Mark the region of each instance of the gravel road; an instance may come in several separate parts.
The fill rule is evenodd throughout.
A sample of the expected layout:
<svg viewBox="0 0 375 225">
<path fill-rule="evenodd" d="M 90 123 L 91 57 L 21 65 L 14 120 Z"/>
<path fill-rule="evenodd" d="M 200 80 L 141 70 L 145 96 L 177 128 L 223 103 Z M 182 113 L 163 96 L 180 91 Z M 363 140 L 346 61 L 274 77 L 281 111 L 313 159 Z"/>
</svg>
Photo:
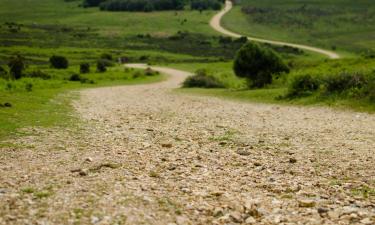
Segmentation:
<svg viewBox="0 0 375 225">
<path fill-rule="evenodd" d="M 185 95 L 173 91 L 189 73 L 165 68 L 153 68 L 169 75 L 169 79 L 163 82 L 145 85 L 110 87 L 82 90 L 79 99 L 74 102 L 77 114 L 84 122 L 66 130 L 32 128 L 33 135 L 14 140 L 15 146 L 1 147 L 0 164 L 0 224 L 203 224 L 375 224 L 375 115 L 313 107 L 299 107 L 235 102 L 217 98 Z M 143 65 L 130 65 L 139 68 Z"/>
</svg>

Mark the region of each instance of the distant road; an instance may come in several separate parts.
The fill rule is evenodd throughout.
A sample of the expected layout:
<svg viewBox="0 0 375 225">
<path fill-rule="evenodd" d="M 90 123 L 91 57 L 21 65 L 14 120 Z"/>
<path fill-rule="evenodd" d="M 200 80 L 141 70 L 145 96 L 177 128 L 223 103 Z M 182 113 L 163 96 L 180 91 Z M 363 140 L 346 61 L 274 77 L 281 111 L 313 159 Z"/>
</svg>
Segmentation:
<svg viewBox="0 0 375 225">
<path fill-rule="evenodd" d="M 249 40 L 276 45 L 288 46 L 301 49 L 318 53 L 325 55 L 332 59 L 337 59 L 341 57 L 336 53 L 331 51 L 305 45 L 290 43 L 285 42 L 268 40 L 259 38 L 251 37 L 247 37 Z M 221 20 L 224 15 L 232 9 L 232 2 L 230 1 L 226 1 L 225 8 L 213 17 L 210 22 L 210 26 L 217 31 L 226 35 L 234 37 L 238 37 L 245 36 L 240 34 L 230 31 L 226 29 L 221 26 Z"/>
</svg>

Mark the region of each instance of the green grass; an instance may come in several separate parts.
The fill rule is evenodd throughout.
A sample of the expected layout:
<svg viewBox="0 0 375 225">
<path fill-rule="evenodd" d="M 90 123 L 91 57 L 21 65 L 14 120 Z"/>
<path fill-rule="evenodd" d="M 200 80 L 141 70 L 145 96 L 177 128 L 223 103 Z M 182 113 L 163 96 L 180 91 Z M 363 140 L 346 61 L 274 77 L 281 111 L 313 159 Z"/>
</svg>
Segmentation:
<svg viewBox="0 0 375 225">
<path fill-rule="evenodd" d="M 46 80 L 26 78 L 16 81 L 6 81 L 0 78 L 0 103 L 8 102 L 12 104 L 11 108 L 0 107 L 0 140 L 13 136 L 27 134 L 22 128 L 33 127 L 56 127 L 54 126 L 64 127 L 71 126 L 77 122 L 76 118 L 73 114 L 71 103 L 72 100 L 78 97 L 75 91 L 84 88 L 90 88 L 106 86 L 121 85 L 126 85 L 155 82 L 165 79 L 164 75 L 132 77 L 137 70 L 129 70 L 125 73 L 123 67 L 115 67 L 110 69 L 105 73 L 92 73 L 84 76 L 91 80 L 95 81 L 95 84 L 83 84 L 79 82 L 72 82 L 66 80 L 74 69 L 62 70 L 61 71 L 49 69 L 43 70 L 53 74 L 53 79 Z M 31 92 L 26 91 L 25 86 L 28 83 L 32 84 L 33 87 Z M 9 83 L 12 87 L 9 91 Z"/>
<path fill-rule="evenodd" d="M 283 1 L 275 0 L 243 0 L 240 5 L 234 7 L 234 9 L 225 16 L 223 20 L 223 26 L 233 31 L 247 35 L 274 40 L 278 40 L 311 45 L 331 49 L 334 45 L 337 49 L 338 53 L 344 53 L 344 56 L 349 53 L 357 53 L 365 51 L 375 51 L 375 30 L 373 25 L 375 17 L 375 5 L 372 0 L 363 0 L 359 1 L 345 0 L 320 0 L 310 1 L 288 0 Z M 244 6 L 252 7 L 252 11 L 248 14 L 243 13 L 240 8 Z"/>
<path fill-rule="evenodd" d="M 205 11 L 201 13 L 197 11 L 192 11 L 188 10 L 175 12 L 176 11 L 167 11 L 147 13 L 119 12 L 109 12 L 101 11 L 97 8 L 83 8 L 78 6 L 82 1 L 65 2 L 64 0 L 40 0 L 36 1 L 22 0 L 15 1 L 13 0 L 2 0 L 0 7 L 0 23 L 9 22 L 16 22 L 26 24 L 40 24 L 76 26 L 98 30 L 100 34 L 109 37 L 149 33 L 157 35 L 168 35 L 173 34 L 180 30 L 186 30 L 191 32 L 215 34 L 215 33 L 208 25 L 209 20 L 215 11 Z M 184 23 L 181 23 L 184 19 L 188 21 Z"/>
</svg>

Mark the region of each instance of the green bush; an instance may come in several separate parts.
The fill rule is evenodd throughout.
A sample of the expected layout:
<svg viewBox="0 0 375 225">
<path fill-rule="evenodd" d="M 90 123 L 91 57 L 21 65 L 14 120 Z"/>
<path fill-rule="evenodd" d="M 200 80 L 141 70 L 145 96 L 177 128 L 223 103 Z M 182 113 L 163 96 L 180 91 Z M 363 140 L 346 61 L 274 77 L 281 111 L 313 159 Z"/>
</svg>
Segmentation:
<svg viewBox="0 0 375 225">
<path fill-rule="evenodd" d="M 102 59 L 97 61 L 97 67 L 96 65 L 97 69 L 97 72 L 106 72 L 107 68 L 107 64 L 106 61 L 108 60 L 104 60 Z"/>
<path fill-rule="evenodd" d="M 145 68 L 144 74 L 147 76 L 154 76 L 159 74 L 159 72 L 157 71 L 152 70 L 149 66 L 146 70 Z"/>
<path fill-rule="evenodd" d="M 298 74 L 291 77 L 289 81 L 287 97 L 298 97 L 311 95 L 314 92 L 319 89 L 321 82 L 318 78 L 309 74 Z"/>
<path fill-rule="evenodd" d="M 365 86 L 367 85 L 368 81 L 364 75 L 364 74 L 359 73 L 355 72 L 353 73 L 343 72 L 341 73 L 333 74 L 329 75 L 324 78 L 324 85 L 326 89 L 326 92 L 330 93 L 339 92 L 337 93 L 343 92 L 350 89 L 360 89 Z"/>
<path fill-rule="evenodd" d="M 198 70 L 194 76 L 191 76 L 186 79 L 183 83 L 183 87 L 188 88 L 196 87 L 203 88 L 224 88 L 224 85 L 216 78 L 212 76 L 208 75 L 206 70 Z"/>
<path fill-rule="evenodd" d="M 40 70 L 34 70 L 27 74 L 27 77 L 36 78 L 40 78 L 44 80 L 46 80 L 51 79 L 51 75 L 48 74 L 43 72 Z"/>
<path fill-rule="evenodd" d="M 215 10 L 220 10 L 221 8 L 221 3 L 217 0 L 191 0 L 191 4 L 190 5 L 191 9 L 196 10 L 206 10 L 210 9 Z"/>
<path fill-rule="evenodd" d="M 23 70 L 24 70 L 26 66 L 23 57 L 19 55 L 18 55 L 11 58 L 8 63 L 9 70 L 10 72 L 11 78 L 15 79 L 19 79 L 21 78 L 23 74 Z"/>
<path fill-rule="evenodd" d="M 107 0 L 84 0 L 83 3 L 83 7 L 94 7 L 98 6 L 103 2 Z"/>
<path fill-rule="evenodd" d="M 100 58 L 102 59 L 106 59 L 107 60 L 112 61 L 113 59 L 112 55 L 108 53 L 105 53 L 101 54 Z"/>
<path fill-rule="evenodd" d="M 275 74 L 279 74 L 283 72 L 288 72 L 289 70 L 287 66 L 275 52 L 271 49 L 266 47 L 262 47 L 258 44 L 252 42 L 248 42 L 243 45 L 237 53 L 234 62 L 234 66 L 233 66 L 235 74 L 239 77 L 246 78 L 248 82 L 248 87 L 256 87 L 258 88 L 263 87 L 268 84 L 272 83 L 272 76 Z"/>
<path fill-rule="evenodd" d="M 8 78 L 8 73 L 6 69 L 4 67 L 0 66 L 0 78 L 8 79 L 9 77 Z"/>
<path fill-rule="evenodd" d="M 158 11 L 163 10 L 181 10 L 183 9 L 185 4 L 184 0 L 107 0 L 100 4 L 100 9 L 102 10 L 115 11 L 137 11 L 148 12 L 156 10 Z"/>
<path fill-rule="evenodd" d="M 69 67 L 69 65 L 68 60 L 63 56 L 59 56 L 55 55 L 49 58 L 51 59 L 49 60 L 52 67 L 58 69 L 65 69 Z"/>
<path fill-rule="evenodd" d="M 76 74 L 72 74 L 69 79 L 69 81 L 81 81 L 81 79 L 82 79 L 80 75 L 75 73 Z"/>
<path fill-rule="evenodd" d="M 325 72 L 318 71 L 313 74 L 305 73 L 301 73 L 289 76 L 288 89 L 286 96 L 290 98 L 307 96 L 316 93 L 321 97 L 326 97 L 333 96 L 342 98 L 367 99 L 372 102 L 375 102 L 375 72 L 358 72 L 354 71 L 350 72 L 331 72 L 325 75 L 321 74 Z"/>
<path fill-rule="evenodd" d="M 90 72 L 90 64 L 88 63 L 81 63 L 80 66 L 80 72 L 81 74 L 85 74 Z"/>
</svg>

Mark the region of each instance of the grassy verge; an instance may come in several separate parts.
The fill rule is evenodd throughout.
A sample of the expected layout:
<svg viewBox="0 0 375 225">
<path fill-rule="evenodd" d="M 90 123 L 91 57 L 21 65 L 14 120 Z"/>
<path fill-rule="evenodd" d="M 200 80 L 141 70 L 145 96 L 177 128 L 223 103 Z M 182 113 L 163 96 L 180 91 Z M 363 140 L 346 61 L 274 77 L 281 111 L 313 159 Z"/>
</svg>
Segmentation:
<svg viewBox="0 0 375 225">
<path fill-rule="evenodd" d="M 130 70 L 127 72 L 119 71 L 119 68 L 114 68 L 106 74 L 101 74 L 95 73 L 84 75 L 95 82 L 95 84 L 83 84 L 79 82 L 73 82 L 63 79 L 44 80 L 36 79 L 22 79 L 18 81 L 11 82 L 0 79 L 0 103 L 10 102 L 13 107 L 0 107 L 0 140 L 6 139 L 7 137 L 25 134 L 22 128 L 31 127 L 55 127 L 53 126 L 66 127 L 71 126 L 78 121 L 73 115 L 73 109 L 71 104 L 71 100 L 78 97 L 77 91 L 83 88 L 91 88 L 107 86 L 141 84 L 161 81 L 165 79 L 165 75 L 145 76 L 138 71 L 139 76 L 133 77 L 137 70 Z M 24 89 L 26 83 L 31 83 L 33 87 L 33 91 L 28 91 Z M 10 83 L 13 88 L 6 90 Z M 69 72 L 59 72 L 69 74 Z M 60 76 L 64 76 L 62 73 Z"/>
<path fill-rule="evenodd" d="M 373 113 L 375 112 L 375 104 L 364 97 L 357 97 L 352 94 L 357 92 L 357 88 L 348 91 L 328 93 L 323 93 L 318 90 L 307 95 L 296 96 L 292 98 L 285 97 L 290 87 L 290 78 L 297 74 L 315 74 L 324 77 L 339 73 L 343 71 L 354 74 L 369 71 L 375 68 L 373 60 L 369 59 L 364 59 L 357 58 L 353 59 L 345 59 L 334 61 L 303 61 L 296 63 L 292 70 L 291 74 L 287 74 L 274 81 L 273 84 L 265 88 L 250 90 L 246 89 L 245 81 L 235 76 L 233 72 L 231 62 L 213 63 L 179 64 L 169 64 L 168 66 L 178 69 L 194 72 L 198 69 L 206 69 L 210 75 L 215 76 L 220 82 L 224 84 L 225 88 L 215 89 L 193 88 L 182 88 L 176 91 L 177 93 L 194 94 L 217 97 L 234 100 L 249 102 L 280 104 L 307 106 L 320 106 L 331 107 L 344 110 L 352 110 Z"/>
</svg>

